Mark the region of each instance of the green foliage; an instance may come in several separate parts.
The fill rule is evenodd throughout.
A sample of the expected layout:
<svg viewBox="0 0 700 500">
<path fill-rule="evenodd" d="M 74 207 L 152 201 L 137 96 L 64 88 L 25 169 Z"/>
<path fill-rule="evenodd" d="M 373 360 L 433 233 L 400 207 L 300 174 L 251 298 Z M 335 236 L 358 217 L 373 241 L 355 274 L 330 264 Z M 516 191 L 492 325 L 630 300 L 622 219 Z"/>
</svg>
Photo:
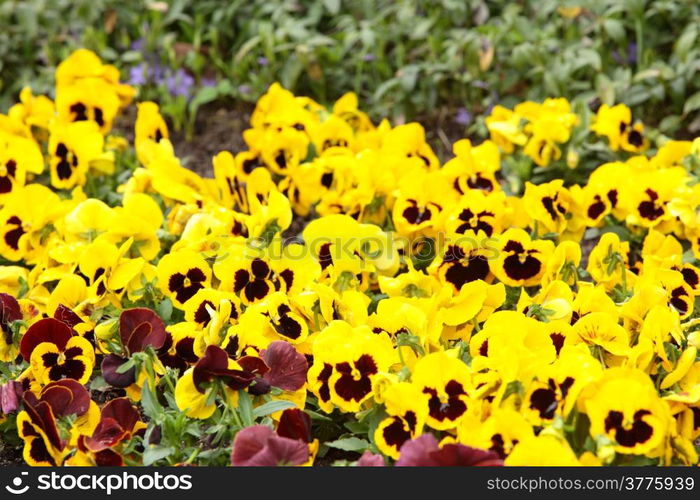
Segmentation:
<svg viewBox="0 0 700 500">
<path fill-rule="evenodd" d="M 607 103 L 622 101 L 635 108 L 647 110 L 643 120 L 659 125 L 661 133 L 700 130 L 700 80 L 695 76 L 700 66 L 700 48 L 695 44 L 700 28 L 700 4 L 679 0 L 636 0 L 627 2 L 538 0 L 521 2 L 472 0 L 335 0 L 217 1 L 119 2 L 115 0 L 13 0 L 0 3 L 0 21 L 5 28 L 0 35 L 0 104 L 7 107 L 23 85 L 30 84 L 39 92 L 50 92 L 50 76 L 55 65 L 75 47 L 87 46 L 128 72 L 146 62 L 147 67 L 184 68 L 196 81 L 187 100 L 173 95 L 168 83 L 153 81 L 142 88 L 142 97 L 157 98 L 178 125 L 191 127 L 199 106 L 225 97 L 253 101 L 275 80 L 299 94 L 308 94 L 326 103 L 353 89 L 373 115 L 409 119 L 428 110 L 443 114 L 465 106 L 475 117 L 503 98 L 505 106 L 526 98 L 535 100 L 558 95 L 585 101 L 596 97 Z M 566 17 L 558 7 L 568 4 L 582 8 L 575 17 Z M 477 132 L 484 125 L 476 120 L 466 132 Z"/>
</svg>

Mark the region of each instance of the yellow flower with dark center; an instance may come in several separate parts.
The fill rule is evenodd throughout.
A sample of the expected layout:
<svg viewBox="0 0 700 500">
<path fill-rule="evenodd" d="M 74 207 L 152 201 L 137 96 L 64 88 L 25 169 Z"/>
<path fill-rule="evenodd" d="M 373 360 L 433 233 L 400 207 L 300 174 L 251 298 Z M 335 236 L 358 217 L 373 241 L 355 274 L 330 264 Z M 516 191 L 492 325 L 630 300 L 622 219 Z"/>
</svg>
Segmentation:
<svg viewBox="0 0 700 500">
<path fill-rule="evenodd" d="M 56 96 L 56 107 L 59 123 L 70 123 L 90 121 L 95 123 L 103 135 L 108 133 L 112 127 L 112 123 L 120 107 L 120 101 L 119 96 L 113 86 L 98 78 L 81 78 L 72 84 L 57 87 Z"/>
<path fill-rule="evenodd" d="M 69 189 L 85 183 L 89 168 L 97 168 L 102 169 L 106 165 L 113 164 L 113 153 L 103 151 L 104 138 L 95 124 L 91 122 L 82 121 L 62 126 L 56 125 L 52 127 L 48 147 L 50 158 L 49 163 L 51 175 L 51 183 L 53 187 L 61 189 Z"/>
<path fill-rule="evenodd" d="M 505 461 L 505 465 L 510 466 L 577 466 L 581 465 L 575 454 L 565 439 L 554 435 L 543 433 L 537 436 L 532 436 L 519 442 L 513 449 Z"/>
<path fill-rule="evenodd" d="M 483 422 L 473 419 L 464 419 L 458 427 L 458 439 L 460 443 L 480 449 L 487 449 L 497 453 L 501 459 L 505 459 L 518 443 L 534 436 L 532 425 L 521 414 L 514 410 L 505 408 L 498 408 Z"/>
<path fill-rule="evenodd" d="M 584 389 L 579 399 L 579 407 L 588 414 L 591 424 L 590 433 L 592 437 L 602 435 L 611 439 L 615 444 L 615 451 L 619 453 L 641 455 L 656 457 L 662 453 L 664 442 L 671 429 L 672 420 L 667 403 L 660 399 L 649 376 L 641 371 L 624 368 L 610 368 L 604 372 L 600 380 L 592 383 Z"/>
<path fill-rule="evenodd" d="M 416 363 L 411 377 L 412 383 L 428 396 L 427 404 L 428 408 L 426 422 L 428 426 L 438 430 L 446 430 L 455 428 L 461 419 L 467 415 L 474 403 L 469 395 L 473 388 L 470 368 L 463 362 L 445 352 L 435 352 L 425 356 Z"/>
<path fill-rule="evenodd" d="M 500 105 L 493 106 L 493 108 L 490 115 L 485 119 L 486 125 L 489 131 L 491 138 L 501 149 L 505 153 L 509 154 L 513 152 L 515 145 L 522 146 L 526 144 L 527 138 L 521 127 L 521 123 L 522 117 L 510 110 Z"/>
<path fill-rule="evenodd" d="M 500 153 L 495 143 L 487 140 L 477 146 L 473 146 L 469 140 L 463 139 L 454 143 L 453 148 L 454 158 L 446 162 L 440 172 L 447 180 L 453 191 L 460 195 L 466 195 L 472 190 L 478 190 L 487 193 L 500 191 L 501 187 L 495 177 L 495 173 L 500 169 Z"/>
<path fill-rule="evenodd" d="M 458 203 L 449 213 L 445 223 L 445 227 L 448 233 L 465 234 L 471 231 L 477 234 L 483 233 L 485 237 L 490 237 L 501 232 L 504 212 L 504 201 L 505 195 L 501 192 L 491 194 L 478 190 L 470 190 L 461 197 Z"/>
<path fill-rule="evenodd" d="M 328 412 L 335 406 L 346 412 L 355 412 L 373 395 L 373 380 L 381 373 L 387 371 L 397 358 L 390 339 L 386 333 L 373 333 L 368 327 L 364 326 L 354 328 L 344 321 L 333 321 L 316 337 L 313 346 L 314 362 L 308 373 L 309 388 L 318 398 L 320 407 Z"/>
<path fill-rule="evenodd" d="M 498 249 L 499 253 L 497 259 L 491 262 L 491 269 L 498 279 L 509 286 L 530 286 L 538 284 L 545 271 L 545 266 L 554 249 L 554 244 L 547 240 L 531 240 L 528 234 L 523 229 L 509 229 L 499 237 Z"/>
<path fill-rule="evenodd" d="M 140 145 L 148 139 L 157 143 L 164 139 L 169 139 L 169 133 L 167 125 L 160 113 L 158 104 L 150 101 L 137 103 L 137 115 L 135 123 L 135 134 L 134 138 L 136 152 L 140 151 Z"/>
<path fill-rule="evenodd" d="M 612 107 L 604 104 L 598 109 L 595 120 L 591 128 L 596 134 L 607 137 L 610 147 L 614 152 L 620 149 L 630 152 L 637 152 L 645 150 L 648 146 L 648 140 L 643 136 L 644 128 L 643 124 L 638 122 L 633 124 L 631 111 L 625 104 L 619 104 Z"/>
<path fill-rule="evenodd" d="M 184 250 L 168 254 L 159 261 L 157 268 L 158 284 L 161 290 L 166 296 L 170 297 L 177 306 L 181 307 L 200 290 L 210 285 L 211 271 L 206 261 L 197 253 L 187 250 Z"/>
<path fill-rule="evenodd" d="M 407 441 L 421 435 L 428 410 L 428 395 L 415 385 L 405 382 L 399 382 L 388 387 L 383 393 L 382 398 L 387 412 L 389 416 L 380 422 L 375 431 L 374 438 L 380 451 L 391 458 L 398 459 L 401 446 Z"/>
<path fill-rule="evenodd" d="M 430 274 L 437 276 L 443 284 L 451 287 L 454 293 L 458 293 L 464 284 L 478 280 L 491 281 L 492 277 L 488 258 L 492 255 L 494 250 L 483 247 L 484 240 L 470 230 L 462 236 L 456 236 L 453 242 L 448 243 L 442 255 L 434 260 L 429 268 Z"/>
<path fill-rule="evenodd" d="M 563 180 L 557 179 L 548 183 L 536 185 L 529 182 L 526 183 L 525 192 L 523 199 L 525 208 L 528 214 L 537 225 L 537 230 L 540 234 L 551 233 L 561 234 L 565 231 L 570 215 L 571 201 L 571 197 L 567 189 L 563 187 Z"/>
</svg>

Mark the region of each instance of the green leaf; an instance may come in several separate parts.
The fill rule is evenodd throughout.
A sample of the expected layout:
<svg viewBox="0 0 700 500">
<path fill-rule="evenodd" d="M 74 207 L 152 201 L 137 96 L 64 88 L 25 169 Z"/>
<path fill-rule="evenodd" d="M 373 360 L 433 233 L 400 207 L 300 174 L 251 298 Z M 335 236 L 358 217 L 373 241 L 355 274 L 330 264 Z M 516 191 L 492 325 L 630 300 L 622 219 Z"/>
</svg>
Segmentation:
<svg viewBox="0 0 700 500">
<path fill-rule="evenodd" d="M 173 306 L 172 302 L 169 298 L 165 298 L 158 304 L 157 309 L 158 314 L 165 322 L 169 321 L 172 315 L 173 310 Z"/>
<path fill-rule="evenodd" d="M 142 393 L 142 401 L 141 401 L 144 412 L 149 417 L 154 420 L 158 420 L 163 413 L 163 409 L 157 399 L 156 395 L 151 387 L 150 383 L 146 383 L 142 388 L 141 395 Z"/>
<path fill-rule="evenodd" d="M 363 439 L 355 437 L 349 437 L 336 440 L 331 442 L 325 443 L 327 446 L 345 451 L 353 451 L 357 452 L 366 450 L 369 446 L 369 442 Z"/>
<path fill-rule="evenodd" d="M 325 7 L 331 15 L 336 15 L 338 14 L 340 10 L 341 4 L 340 0 L 323 0 L 323 3 Z"/>
<path fill-rule="evenodd" d="M 240 413 L 243 425 L 246 427 L 253 425 L 254 421 L 252 402 L 249 394 L 244 390 L 239 390 L 238 392 L 239 396 L 238 401 L 238 409 Z"/>
<path fill-rule="evenodd" d="M 280 400 L 275 401 L 271 401 L 257 407 L 253 411 L 253 418 L 256 419 L 269 415 L 276 412 L 284 410 L 290 408 L 295 407 L 294 403 L 288 401 Z"/>
<path fill-rule="evenodd" d="M 168 447 L 150 446 L 145 449 L 143 456 L 143 465 L 146 466 L 152 465 L 152 464 L 173 454 L 175 450 L 173 447 Z"/>
<path fill-rule="evenodd" d="M 700 90 L 688 98 L 685 102 L 683 109 L 683 114 L 687 114 L 700 108 Z"/>
</svg>

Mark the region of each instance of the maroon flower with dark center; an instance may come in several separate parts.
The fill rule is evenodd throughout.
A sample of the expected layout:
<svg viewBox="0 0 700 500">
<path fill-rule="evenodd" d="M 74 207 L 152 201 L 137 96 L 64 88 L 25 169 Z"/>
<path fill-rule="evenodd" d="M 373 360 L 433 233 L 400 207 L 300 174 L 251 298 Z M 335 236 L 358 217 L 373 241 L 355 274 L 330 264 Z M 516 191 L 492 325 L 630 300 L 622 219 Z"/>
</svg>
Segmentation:
<svg viewBox="0 0 700 500">
<path fill-rule="evenodd" d="M 195 267 L 195 268 L 190 269 L 185 273 L 176 273 L 171 276 L 168 282 L 168 289 L 175 294 L 176 299 L 181 303 L 185 302 L 195 295 L 200 289 L 204 288 L 204 283 L 206 280 L 206 274 L 200 269 Z"/>
<path fill-rule="evenodd" d="M 115 398 L 107 403 L 102 409 L 100 421 L 90 437 L 85 440 L 85 444 L 88 449 L 93 452 L 99 452 L 112 447 L 124 440 L 129 438 L 133 433 L 135 427 L 139 420 L 139 415 L 138 411 L 130 402 L 127 398 Z"/>
<path fill-rule="evenodd" d="M 90 403 L 90 396 L 86 389 L 80 383 L 73 379 L 64 379 L 47 384 L 41 391 L 40 401 L 45 401 L 50 405 L 55 416 L 82 415 L 88 411 Z"/>
<path fill-rule="evenodd" d="M 255 356 L 245 356 L 238 359 L 237 362 L 245 372 L 247 372 L 253 376 L 253 380 L 248 387 L 248 393 L 255 395 L 260 395 L 267 394 L 270 390 L 270 383 L 262 377 L 271 370 L 262 358 Z"/>
<path fill-rule="evenodd" d="M 256 425 L 240 430 L 234 440 L 231 458 L 232 466 L 262 466 L 301 465 L 307 462 L 309 458 L 308 445 L 302 441 L 279 436 L 270 428 L 264 425 Z"/>
<path fill-rule="evenodd" d="M 268 345 L 267 349 L 261 351 L 260 356 L 271 370 L 264 374 L 264 379 L 271 385 L 287 391 L 293 392 L 299 390 L 305 384 L 308 368 L 308 363 L 304 355 L 300 353 L 289 343 L 282 341 L 274 341 Z"/>
<path fill-rule="evenodd" d="M 306 443 L 312 442 L 311 425 L 311 417 L 305 412 L 297 408 L 291 408 L 283 411 L 276 431 L 279 436 L 300 441 Z"/>
<path fill-rule="evenodd" d="M 504 247 L 502 251 L 513 254 L 504 259 L 504 270 L 508 277 L 516 281 L 527 280 L 535 276 L 541 271 L 542 264 L 538 258 L 532 256 L 540 252 L 536 250 L 525 250 L 519 242 L 510 240 Z"/>
<path fill-rule="evenodd" d="M 22 220 L 17 216 L 11 216 L 6 220 L 6 225 L 15 227 L 6 232 L 3 237 L 7 245 L 14 250 L 19 250 L 19 240 L 25 233 Z"/>
<path fill-rule="evenodd" d="M 649 188 L 645 192 L 650 200 L 641 201 L 637 208 L 640 216 L 651 221 L 653 221 L 664 215 L 665 211 L 663 205 L 659 200 L 658 194 L 653 190 Z"/>
<path fill-rule="evenodd" d="M 112 386 L 118 388 L 124 388 L 128 387 L 136 382 L 136 367 L 133 366 L 124 372 L 119 373 L 119 369 L 129 360 L 114 353 L 109 353 L 102 359 L 101 368 L 102 375 L 106 382 Z"/>
<path fill-rule="evenodd" d="M 0 328 L 2 331 L 3 339 L 7 345 L 11 345 L 13 342 L 13 333 L 11 327 L 11 323 L 22 319 L 22 315 L 19 304 L 15 298 L 8 294 L 4 293 L 0 293 Z"/>
<path fill-rule="evenodd" d="M 161 348 L 165 342 L 167 336 L 164 323 L 160 317 L 154 312 L 147 308 L 133 308 L 122 311 L 120 316 L 119 323 L 120 336 L 122 343 L 127 350 L 129 354 L 142 351 L 147 347 L 150 346 L 157 350 Z"/>
<path fill-rule="evenodd" d="M 353 401 L 360 402 L 371 392 L 372 386 L 370 377 L 378 372 L 377 366 L 373 358 L 368 354 L 363 354 L 355 362 L 343 362 L 335 364 L 335 368 L 341 375 L 335 383 L 334 388 L 339 397 L 346 401 Z"/>
<path fill-rule="evenodd" d="M 195 386 L 200 393 L 204 394 L 206 391 L 204 384 L 216 379 L 221 379 L 231 390 L 239 390 L 248 387 L 255 380 L 255 375 L 247 371 L 228 368 L 228 355 L 224 350 L 214 345 L 209 345 L 206 350 L 204 356 L 195 364 L 193 372 L 193 381 Z"/>
<path fill-rule="evenodd" d="M 436 420 L 441 422 L 445 420 L 455 421 L 467 411 L 467 405 L 460 398 L 460 396 L 467 395 L 461 383 L 451 379 L 445 386 L 445 392 L 447 396 L 447 401 L 443 402 L 439 396 L 437 390 L 429 387 L 424 388 L 422 391 L 430 396 L 428 404 L 429 408 L 429 415 Z"/>
<path fill-rule="evenodd" d="M 645 416 L 652 413 L 647 410 L 639 410 L 634 414 L 632 425 L 627 428 L 624 424 L 624 416 L 622 412 L 612 410 L 609 412 L 604 423 L 606 432 L 615 431 L 615 440 L 620 446 L 629 447 L 634 447 L 635 445 L 644 443 L 652 437 L 654 431 L 652 427 L 642 419 Z"/>
<path fill-rule="evenodd" d="M 502 461 L 494 451 L 482 450 L 459 444 L 448 444 L 440 447 L 436 438 L 431 434 L 424 434 L 402 445 L 396 466 L 421 466 L 425 467 L 448 466 L 503 466 Z"/>
<path fill-rule="evenodd" d="M 465 283 L 477 280 L 485 280 L 490 272 L 487 258 L 482 255 L 468 256 L 462 248 L 456 245 L 450 245 L 445 253 L 441 266 L 449 266 L 445 274 L 445 279 L 453 285 L 458 292 Z"/>
<path fill-rule="evenodd" d="M 12 189 L 16 174 L 17 162 L 13 159 L 9 159 L 4 166 L 4 172 L 0 176 L 0 193 L 4 194 L 12 191 Z"/>
<path fill-rule="evenodd" d="M 240 269 L 234 273 L 234 292 L 239 293 L 243 291 L 245 298 L 250 302 L 262 299 L 270 292 L 270 286 L 267 281 L 271 274 L 270 266 L 263 260 L 259 258 L 255 258 L 251 263 L 250 270 L 244 269 Z"/>
<path fill-rule="evenodd" d="M 74 331 L 66 324 L 54 318 L 44 318 L 30 326 L 22 337 L 20 343 L 20 352 L 25 361 L 29 361 L 34 348 L 43 342 L 53 343 L 58 347 L 59 351 L 63 351 L 69 339 L 74 335 Z"/>
</svg>

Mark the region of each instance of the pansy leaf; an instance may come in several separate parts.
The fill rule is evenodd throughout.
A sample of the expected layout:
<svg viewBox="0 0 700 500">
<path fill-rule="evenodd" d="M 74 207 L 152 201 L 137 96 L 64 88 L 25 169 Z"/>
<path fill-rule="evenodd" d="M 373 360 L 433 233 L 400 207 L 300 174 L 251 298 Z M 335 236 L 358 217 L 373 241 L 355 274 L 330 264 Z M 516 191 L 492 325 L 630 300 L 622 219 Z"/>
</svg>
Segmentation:
<svg viewBox="0 0 700 500">
<path fill-rule="evenodd" d="M 326 446 L 338 449 L 345 451 L 351 451 L 358 452 L 366 450 L 369 446 L 369 442 L 363 439 L 355 437 L 349 437 L 340 439 L 326 443 L 325 442 Z"/>
<path fill-rule="evenodd" d="M 143 456 L 143 466 L 149 466 L 173 454 L 175 450 L 173 447 L 148 446 L 144 451 Z"/>
<path fill-rule="evenodd" d="M 254 419 L 260 418 L 295 406 L 293 402 L 281 400 L 276 401 L 271 401 L 259 406 L 253 410 L 253 415 Z"/>
</svg>

